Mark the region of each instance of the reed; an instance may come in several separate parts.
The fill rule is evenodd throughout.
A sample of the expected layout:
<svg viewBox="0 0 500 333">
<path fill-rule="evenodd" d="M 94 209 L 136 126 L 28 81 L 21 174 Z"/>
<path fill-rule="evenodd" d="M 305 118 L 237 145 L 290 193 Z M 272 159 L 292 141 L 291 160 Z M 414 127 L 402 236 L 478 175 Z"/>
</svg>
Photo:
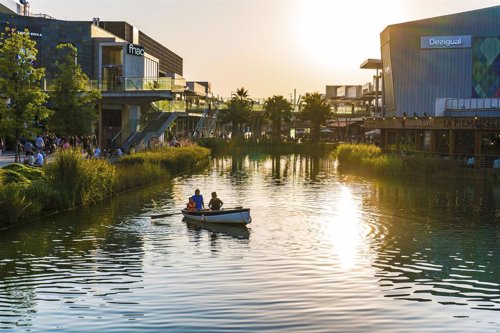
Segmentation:
<svg viewBox="0 0 500 333">
<path fill-rule="evenodd" d="M 115 180 L 115 168 L 105 160 L 95 159 L 84 159 L 79 151 L 75 150 L 63 150 L 57 154 L 52 162 L 45 167 L 46 175 L 49 185 L 61 194 L 61 204 L 63 209 L 69 208 L 80 205 L 85 205 L 97 202 L 112 195 L 113 191 L 113 184 Z"/>
<path fill-rule="evenodd" d="M 210 153 L 208 149 L 197 146 L 188 146 L 179 148 L 166 148 L 134 154 L 122 157 L 113 164 L 104 159 L 85 159 L 78 150 L 63 150 L 57 153 L 51 163 L 42 168 L 33 168 L 18 164 L 12 164 L 0 169 L 0 228 L 8 227 L 27 218 L 36 216 L 41 212 L 53 212 L 98 202 L 116 193 L 135 188 L 161 180 L 175 173 L 185 172 L 207 164 Z"/>
<path fill-rule="evenodd" d="M 17 222 L 23 218 L 32 216 L 38 213 L 41 209 L 40 205 L 27 199 L 24 192 L 24 186 L 18 184 L 10 183 L 1 187 L 0 192 L 0 228 L 4 228 Z"/>
<path fill-rule="evenodd" d="M 282 154 L 308 154 L 306 155 L 326 154 L 334 151 L 337 146 L 337 143 L 327 143 L 323 142 L 317 143 L 304 143 L 286 142 L 267 140 L 231 140 L 215 138 L 202 138 L 197 141 L 198 144 L 202 146 L 210 149 L 213 154 L 229 154 L 238 153 L 242 154 L 249 153 L 262 153 L 273 154 L 277 153 Z"/>
<path fill-rule="evenodd" d="M 342 144 L 337 148 L 335 153 L 338 160 L 340 171 L 354 172 L 374 176 L 409 176 L 431 178 L 436 178 L 445 176 L 454 178 L 461 177 L 463 170 L 452 161 L 420 156 L 392 156 L 383 154 L 380 148 L 372 145 L 358 144 Z"/>
<path fill-rule="evenodd" d="M 117 166 L 145 165 L 147 163 L 154 165 L 156 164 L 168 170 L 172 174 L 176 174 L 180 172 L 187 172 L 207 163 L 210 155 L 210 150 L 199 146 L 187 146 L 189 147 L 167 148 L 160 148 L 155 150 L 136 153 L 132 155 L 123 156 L 116 162 Z"/>
<path fill-rule="evenodd" d="M 132 164 L 126 165 L 120 164 L 116 165 L 116 180 L 114 184 L 114 190 L 116 193 L 125 191 L 158 181 L 166 178 L 169 176 L 169 172 L 157 163 L 146 162 L 139 164 Z"/>
</svg>

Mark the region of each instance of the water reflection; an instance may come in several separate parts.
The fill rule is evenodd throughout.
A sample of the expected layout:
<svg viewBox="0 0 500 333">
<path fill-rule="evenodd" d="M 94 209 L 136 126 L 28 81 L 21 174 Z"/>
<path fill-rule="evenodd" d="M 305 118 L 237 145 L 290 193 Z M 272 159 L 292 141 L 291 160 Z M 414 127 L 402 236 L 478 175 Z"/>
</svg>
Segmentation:
<svg viewBox="0 0 500 333">
<path fill-rule="evenodd" d="M 498 256 L 498 219 L 499 197 L 493 195 L 494 189 L 475 184 L 470 186 L 460 187 L 445 184 L 420 186 L 416 184 L 386 184 L 378 183 L 373 186 L 370 199 L 366 201 L 367 206 L 380 208 L 379 223 L 387 229 L 383 232 L 387 237 L 380 239 L 378 253 L 374 265 L 378 270 L 376 276 L 380 278 L 379 282 L 387 297 L 422 302 L 435 302 L 445 305 L 466 306 L 476 309 L 499 311 L 500 284 L 498 278 L 500 274 L 500 268 Z"/>
<path fill-rule="evenodd" d="M 21 326 L 31 327 L 38 311 L 51 311 L 57 308 L 88 311 L 87 315 L 92 315 L 99 306 L 104 307 L 108 304 L 137 304 L 126 297 L 135 291 L 143 278 L 142 260 L 144 255 L 144 243 L 142 237 L 134 226 L 139 220 L 126 212 L 137 212 L 147 199 L 146 193 L 137 192 L 128 194 L 88 209 L 82 209 L 68 212 L 14 229 L 3 232 L 0 239 L 1 254 L 0 265 L 0 327 Z M 89 296 L 93 298 L 93 303 L 86 302 Z M 144 315 L 139 309 L 137 315 Z"/>
<path fill-rule="evenodd" d="M 196 221 L 184 218 L 183 221 L 186 225 L 189 230 L 199 231 L 202 230 L 206 230 L 210 232 L 214 235 L 220 234 L 238 239 L 248 240 L 250 237 L 250 231 L 246 225 L 238 225 L 224 224 L 212 223 Z"/>
<path fill-rule="evenodd" d="M 341 186 L 341 193 L 333 207 L 324 207 L 328 210 L 332 210 L 334 206 L 336 212 L 330 224 L 328 224 L 329 232 L 331 234 L 334 250 L 338 257 L 340 265 L 343 270 L 347 270 L 351 269 L 357 264 L 357 260 L 361 253 L 361 246 L 364 236 L 361 229 L 360 208 L 353 195 L 351 190 L 345 186 Z"/>
<path fill-rule="evenodd" d="M 426 332 L 433 331 L 498 332 L 500 304 L 499 219 L 500 189 L 488 184 L 428 184 L 370 180 L 337 173 L 334 160 L 297 155 L 253 155 L 215 157 L 208 169 L 194 175 L 186 175 L 156 187 L 131 193 L 90 209 L 72 212 L 0 234 L 0 327 L 20 331 L 142 331 L 180 332 L 243 331 L 314 332 L 337 331 L 373 332 Z M 215 189 L 227 207 L 243 206 L 252 208 L 252 223 L 246 228 L 183 221 L 179 214 L 152 220 L 149 215 L 179 211 L 196 187 L 206 195 Z"/>
</svg>

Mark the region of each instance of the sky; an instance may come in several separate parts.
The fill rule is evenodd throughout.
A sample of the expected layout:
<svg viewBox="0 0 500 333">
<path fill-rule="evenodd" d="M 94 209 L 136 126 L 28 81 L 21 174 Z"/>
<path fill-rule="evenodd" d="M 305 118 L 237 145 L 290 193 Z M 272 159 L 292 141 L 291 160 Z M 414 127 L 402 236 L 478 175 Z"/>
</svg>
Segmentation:
<svg viewBox="0 0 500 333">
<path fill-rule="evenodd" d="M 361 63 L 368 58 L 380 58 L 380 32 L 389 25 L 499 5 L 499 0 L 332 0 L 30 0 L 32 13 L 43 13 L 62 20 L 92 20 L 95 16 L 104 21 L 127 21 L 183 58 L 184 64 L 184 77 L 189 81 L 210 81 L 215 96 L 228 97 L 240 87 L 247 89 L 251 98 L 264 98 L 279 95 L 289 98 L 311 92 L 325 93 L 325 85 L 357 85 L 372 81 L 374 70 L 359 69 Z"/>
</svg>

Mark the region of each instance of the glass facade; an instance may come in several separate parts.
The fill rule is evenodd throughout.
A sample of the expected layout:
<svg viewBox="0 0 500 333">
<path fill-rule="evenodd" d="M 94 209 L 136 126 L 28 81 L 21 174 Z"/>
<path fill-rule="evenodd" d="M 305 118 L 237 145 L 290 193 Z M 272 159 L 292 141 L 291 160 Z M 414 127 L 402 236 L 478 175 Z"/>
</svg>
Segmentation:
<svg viewBox="0 0 500 333">
<path fill-rule="evenodd" d="M 475 38 L 473 45 L 473 69 L 472 73 L 473 77 L 472 98 L 489 98 L 500 97 L 500 37 L 486 37 L 484 38 Z"/>
</svg>

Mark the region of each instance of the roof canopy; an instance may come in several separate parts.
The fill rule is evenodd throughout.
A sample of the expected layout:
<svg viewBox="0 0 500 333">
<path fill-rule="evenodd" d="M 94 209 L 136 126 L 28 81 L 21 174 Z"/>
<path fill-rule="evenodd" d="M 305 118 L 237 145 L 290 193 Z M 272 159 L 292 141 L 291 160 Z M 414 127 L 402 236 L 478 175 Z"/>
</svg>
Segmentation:
<svg viewBox="0 0 500 333">
<path fill-rule="evenodd" d="M 382 63 L 381 59 L 370 59 L 370 58 L 366 60 L 360 65 L 360 68 L 365 69 L 382 69 Z"/>
</svg>

